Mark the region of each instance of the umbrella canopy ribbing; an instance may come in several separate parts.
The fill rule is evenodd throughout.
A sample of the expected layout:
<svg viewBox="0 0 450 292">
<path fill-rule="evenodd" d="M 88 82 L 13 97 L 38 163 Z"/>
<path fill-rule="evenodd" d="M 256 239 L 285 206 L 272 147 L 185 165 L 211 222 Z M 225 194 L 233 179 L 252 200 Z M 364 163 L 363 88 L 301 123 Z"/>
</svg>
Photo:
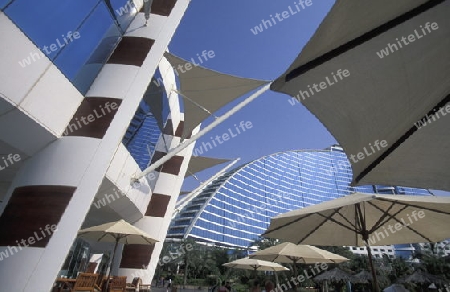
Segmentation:
<svg viewBox="0 0 450 292">
<path fill-rule="evenodd" d="M 353 1 L 337 1 L 314 35 L 287 71 L 272 84 L 271 89 L 294 97 L 318 118 L 341 145 L 351 161 L 353 172 L 353 185 L 379 184 L 450 190 L 450 181 L 447 174 L 450 163 L 450 139 L 448 135 L 450 106 L 450 37 L 450 1 L 438 0 L 424 0 L 402 1 L 379 0 L 367 2 Z"/>
<path fill-rule="evenodd" d="M 421 242 L 438 242 L 450 237 L 450 227 L 447 223 L 450 219 L 450 197 L 423 196 L 384 195 L 355 193 L 350 195 L 326 202 L 281 214 L 271 219 L 271 223 L 264 236 L 298 243 L 319 245 L 352 246 L 366 245 L 368 252 L 372 275 L 374 279 L 373 284 L 376 285 L 376 275 L 372 261 L 370 245 L 384 245 Z"/>
<path fill-rule="evenodd" d="M 271 219 L 271 224 L 263 236 L 267 237 L 290 241 L 299 244 L 306 244 L 340 246 L 364 246 L 366 240 L 373 245 L 385 245 L 424 242 L 438 242 L 450 237 L 450 227 L 447 223 L 450 219 L 450 197 L 426 196 L 387 195 L 355 193 L 344 197 L 281 214 Z"/>
</svg>

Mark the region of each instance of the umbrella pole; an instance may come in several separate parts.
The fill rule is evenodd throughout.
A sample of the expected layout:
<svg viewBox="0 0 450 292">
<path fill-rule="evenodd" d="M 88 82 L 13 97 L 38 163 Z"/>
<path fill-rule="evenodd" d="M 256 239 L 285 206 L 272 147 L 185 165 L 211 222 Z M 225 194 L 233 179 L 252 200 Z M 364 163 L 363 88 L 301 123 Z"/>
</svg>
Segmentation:
<svg viewBox="0 0 450 292">
<path fill-rule="evenodd" d="M 276 287 L 278 287 L 279 283 L 278 275 L 276 271 L 274 271 L 276 284 Z"/>
<path fill-rule="evenodd" d="M 298 274 L 296 264 L 297 261 L 295 260 L 293 260 L 293 270 L 294 278 L 296 279 Z M 297 292 L 297 285 L 295 284 L 295 280 L 294 282 L 294 289 L 292 289 L 296 292 Z"/>
<path fill-rule="evenodd" d="M 116 239 L 115 245 L 113 251 L 113 253 L 110 264 L 110 268 L 108 274 L 106 283 L 106 287 L 105 291 L 108 291 L 109 281 L 111 274 L 112 268 L 112 264 L 113 266 L 116 250 L 120 239 L 118 236 Z"/>
<path fill-rule="evenodd" d="M 371 247 L 366 239 L 364 239 L 364 240 L 368 254 L 369 264 L 371 268 L 372 280 L 373 291 L 378 292 L 379 292 L 378 284 L 377 280 L 376 273 L 372 259 Z"/>
</svg>

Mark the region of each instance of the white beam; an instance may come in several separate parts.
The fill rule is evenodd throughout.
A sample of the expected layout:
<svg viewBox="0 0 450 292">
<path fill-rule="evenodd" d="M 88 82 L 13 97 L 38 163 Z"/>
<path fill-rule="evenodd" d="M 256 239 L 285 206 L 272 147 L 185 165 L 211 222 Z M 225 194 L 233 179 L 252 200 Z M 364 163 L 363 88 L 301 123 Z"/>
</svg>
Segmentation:
<svg viewBox="0 0 450 292">
<path fill-rule="evenodd" d="M 189 145 L 197 140 L 223 122 L 256 98 L 269 89 L 272 82 L 269 82 L 249 97 L 234 107 L 229 111 L 223 115 L 219 117 L 214 121 L 189 139 L 184 140 L 183 142 L 157 161 L 155 162 L 135 177 L 132 178 L 131 183 L 134 183 L 138 180 L 159 167 L 169 160 L 181 151 L 188 147 Z"/>
</svg>

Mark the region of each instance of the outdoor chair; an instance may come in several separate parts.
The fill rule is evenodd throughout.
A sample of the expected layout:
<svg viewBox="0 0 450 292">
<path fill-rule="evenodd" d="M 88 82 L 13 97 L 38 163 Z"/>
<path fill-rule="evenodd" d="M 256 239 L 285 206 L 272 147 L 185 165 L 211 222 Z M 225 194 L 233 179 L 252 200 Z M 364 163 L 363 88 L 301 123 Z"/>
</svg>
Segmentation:
<svg viewBox="0 0 450 292">
<path fill-rule="evenodd" d="M 126 291 L 129 292 L 139 292 L 139 290 L 140 284 L 142 280 L 138 277 L 135 277 L 131 283 L 127 283 L 126 286 Z"/>
<path fill-rule="evenodd" d="M 104 289 L 107 281 L 107 276 L 100 274 L 98 277 L 97 282 L 96 280 L 96 284 L 101 290 L 102 291 L 106 290 Z"/>
<path fill-rule="evenodd" d="M 72 290 L 72 292 L 88 292 L 86 291 L 93 292 L 99 292 L 102 290 L 96 284 L 98 276 L 98 274 L 82 273 L 80 273 L 77 278 L 74 286 Z"/>
<path fill-rule="evenodd" d="M 144 284 L 142 283 L 142 279 L 138 277 L 135 277 L 130 285 L 130 283 L 128 283 L 126 288 L 125 291 L 128 292 L 136 291 L 137 292 L 151 292 L 151 284 Z"/>
<path fill-rule="evenodd" d="M 151 292 L 151 284 L 144 284 L 142 283 L 142 279 L 138 279 L 140 280 L 139 285 L 139 292 Z"/>
<path fill-rule="evenodd" d="M 126 292 L 126 276 L 114 276 L 109 285 L 108 292 Z"/>
</svg>

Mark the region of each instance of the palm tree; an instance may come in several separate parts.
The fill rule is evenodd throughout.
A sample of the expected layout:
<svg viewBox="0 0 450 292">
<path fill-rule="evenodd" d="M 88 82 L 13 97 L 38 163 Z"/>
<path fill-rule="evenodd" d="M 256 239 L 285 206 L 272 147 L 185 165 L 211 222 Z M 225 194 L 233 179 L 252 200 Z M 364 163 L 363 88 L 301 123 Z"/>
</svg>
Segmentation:
<svg viewBox="0 0 450 292">
<path fill-rule="evenodd" d="M 249 249 L 253 247 L 257 247 L 259 251 L 276 245 L 282 243 L 282 242 L 277 239 L 268 238 L 258 237 L 257 239 L 250 244 L 249 245 Z"/>
<path fill-rule="evenodd" d="M 419 259 L 420 261 L 420 267 L 429 273 L 433 275 L 443 275 L 445 278 L 450 279 L 450 264 L 446 261 L 444 252 L 438 250 L 436 244 L 430 242 L 430 248 L 428 249 L 422 250 L 414 254 L 414 258 Z"/>
<path fill-rule="evenodd" d="M 401 257 L 397 257 L 399 258 L 392 259 L 390 260 L 391 270 L 391 271 L 388 276 L 390 280 L 394 283 L 396 280 L 404 277 L 412 273 L 413 270 L 411 264 Z"/>
</svg>

